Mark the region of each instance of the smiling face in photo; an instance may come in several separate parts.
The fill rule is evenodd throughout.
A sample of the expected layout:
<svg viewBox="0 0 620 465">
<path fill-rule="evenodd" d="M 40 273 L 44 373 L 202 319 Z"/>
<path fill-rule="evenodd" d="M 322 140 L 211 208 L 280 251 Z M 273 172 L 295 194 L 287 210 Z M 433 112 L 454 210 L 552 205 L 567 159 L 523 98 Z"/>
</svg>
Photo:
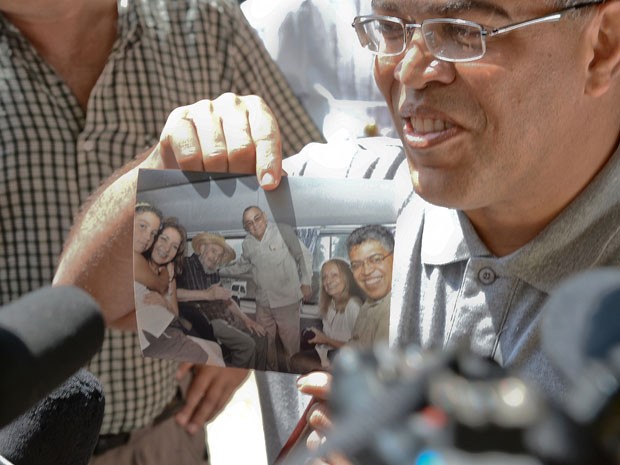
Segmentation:
<svg viewBox="0 0 620 465">
<path fill-rule="evenodd" d="M 220 264 L 225 252 L 223 247 L 217 244 L 213 243 L 207 243 L 202 245 L 199 257 L 201 263 L 205 269 L 211 270 L 215 270 Z"/>
<path fill-rule="evenodd" d="M 267 222 L 264 213 L 260 209 L 256 208 L 251 208 L 247 210 L 243 216 L 243 225 L 244 229 L 257 239 L 260 241 L 264 235 L 267 226 Z"/>
<path fill-rule="evenodd" d="M 372 300 L 378 300 L 384 297 L 391 291 L 393 259 L 393 254 L 389 251 L 377 240 L 367 240 L 358 245 L 351 247 L 349 254 L 352 272 L 355 280 L 365 294 Z"/>
<path fill-rule="evenodd" d="M 334 263 L 326 263 L 323 268 L 321 276 L 323 286 L 327 295 L 333 298 L 339 297 L 345 290 L 346 286 L 345 279 L 342 275 L 338 266 Z"/>
<path fill-rule="evenodd" d="M 151 246 L 159 228 L 161 223 L 160 217 L 151 211 L 143 211 L 135 215 L 134 222 L 134 234 L 133 238 L 134 242 L 134 251 L 138 253 L 143 253 Z"/>
<path fill-rule="evenodd" d="M 181 243 L 182 238 L 181 235 L 177 229 L 172 227 L 167 227 L 159 235 L 155 243 L 152 254 L 152 260 L 159 265 L 164 265 L 171 262 L 175 258 Z"/>
</svg>

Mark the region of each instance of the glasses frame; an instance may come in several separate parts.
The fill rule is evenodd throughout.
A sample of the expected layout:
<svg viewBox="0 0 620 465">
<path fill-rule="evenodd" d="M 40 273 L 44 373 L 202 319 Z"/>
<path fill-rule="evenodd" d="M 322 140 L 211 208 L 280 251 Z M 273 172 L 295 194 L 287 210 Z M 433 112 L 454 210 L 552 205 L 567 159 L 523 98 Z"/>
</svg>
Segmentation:
<svg viewBox="0 0 620 465">
<path fill-rule="evenodd" d="M 255 227 L 260 223 L 262 223 L 265 219 L 264 212 L 262 212 L 257 214 L 251 219 L 246 221 L 242 223 L 244 230 L 245 230 L 249 232 L 250 228 L 254 228 Z"/>
<path fill-rule="evenodd" d="M 486 39 L 511 32 L 524 27 L 540 24 L 559 21 L 569 11 L 602 4 L 607 0 L 598 0 L 598 1 L 579 3 L 545 15 L 514 23 L 493 29 L 488 29 L 476 22 L 455 18 L 433 18 L 424 20 L 420 23 L 406 21 L 397 17 L 378 15 L 368 15 L 355 17 L 352 25 L 363 48 L 378 56 L 387 57 L 400 55 L 405 51 L 416 29 L 421 29 L 426 47 L 437 59 L 449 62 L 472 62 L 480 59 L 486 54 Z M 432 24 L 452 24 L 470 26 L 480 31 L 481 51 L 479 55 L 465 58 L 454 58 L 439 56 L 432 49 L 426 38 L 425 25 Z M 403 44 L 401 50 L 397 52 L 385 53 L 371 50 L 364 46 L 360 27 L 366 23 L 375 20 L 382 20 L 400 24 L 403 32 Z"/>
<path fill-rule="evenodd" d="M 381 263 L 387 258 L 393 254 L 393 250 L 383 255 L 380 253 L 376 253 L 369 256 L 362 260 L 356 261 L 352 261 L 350 264 L 351 271 L 354 273 L 359 270 L 363 269 L 367 266 L 377 266 Z M 381 257 L 373 264 L 374 259 L 377 255 Z"/>
</svg>

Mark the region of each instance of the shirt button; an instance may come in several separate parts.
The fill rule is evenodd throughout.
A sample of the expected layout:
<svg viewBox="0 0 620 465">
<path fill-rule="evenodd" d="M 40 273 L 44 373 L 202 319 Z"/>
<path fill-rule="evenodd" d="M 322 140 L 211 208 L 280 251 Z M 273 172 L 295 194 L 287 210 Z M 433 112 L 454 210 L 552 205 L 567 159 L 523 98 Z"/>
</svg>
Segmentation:
<svg viewBox="0 0 620 465">
<path fill-rule="evenodd" d="M 95 147 L 95 142 L 90 140 L 88 140 L 83 143 L 83 150 L 88 152 L 93 150 Z"/>
<path fill-rule="evenodd" d="M 479 271 L 478 276 L 479 281 L 483 284 L 488 285 L 492 284 L 496 279 L 496 275 L 494 271 L 490 268 L 488 267 L 484 267 L 486 268 L 483 268 Z"/>
</svg>

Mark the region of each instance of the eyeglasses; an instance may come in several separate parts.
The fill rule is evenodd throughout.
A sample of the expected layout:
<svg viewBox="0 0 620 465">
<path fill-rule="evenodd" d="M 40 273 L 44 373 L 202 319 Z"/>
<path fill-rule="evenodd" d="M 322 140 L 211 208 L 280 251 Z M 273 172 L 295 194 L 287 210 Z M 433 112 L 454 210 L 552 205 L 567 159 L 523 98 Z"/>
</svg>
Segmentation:
<svg viewBox="0 0 620 465">
<path fill-rule="evenodd" d="M 257 213 L 253 218 L 253 219 L 243 222 L 243 226 L 246 231 L 253 227 L 255 227 L 258 223 L 262 222 L 264 218 L 263 213 Z"/>
<path fill-rule="evenodd" d="M 397 56 L 405 51 L 408 43 L 416 29 L 420 29 L 426 46 L 432 55 L 438 59 L 450 62 L 468 62 L 480 59 L 485 55 L 487 39 L 528 26 L 542 23 L 557 22 L 569 11 L 605 3 L 604 0 L 577 4 L 547 15 L 489 30 L 477 23 L 461 19 L 445 18 L 437 18 L 424 20 L 420 23 L 411 23 L 397 17 L 373 15 L 356 17 L 352 25 L 355 29 L 362 47 L 379 56 Z"/>
<path fill-rule="evenodd" d="M 386 258 L 390 256 L 394 252 L 390 252 L 386 254 L 377 253 L 372 255 L 368 257 L 363 260 L 355 261 L 351 261 L 350 266 L 351 270 L 355 272 L 359 270 L 365 266 L 377 266 L 383 262 Z"/>
</svg>

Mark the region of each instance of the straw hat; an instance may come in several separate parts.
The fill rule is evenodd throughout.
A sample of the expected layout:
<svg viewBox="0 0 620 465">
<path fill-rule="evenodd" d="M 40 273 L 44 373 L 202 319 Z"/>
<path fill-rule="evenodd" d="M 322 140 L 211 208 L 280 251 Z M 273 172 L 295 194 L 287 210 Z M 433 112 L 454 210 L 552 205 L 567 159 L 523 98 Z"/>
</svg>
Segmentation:
<svg viewBox="0 0 620 465">
<path fill-rule="evenodd" d="M 192 240 L 192 247 L 195 252 L 199 253 L 202 246 L 210 243 L 215 244 L 223 248 L 224 253 L 218 265 L 223 265 L 230 262 L 236 258 L 236 253 L 226 242 L 223 236 L 207 232 L 203 232 L 195 236 Z"/>
</svg>

